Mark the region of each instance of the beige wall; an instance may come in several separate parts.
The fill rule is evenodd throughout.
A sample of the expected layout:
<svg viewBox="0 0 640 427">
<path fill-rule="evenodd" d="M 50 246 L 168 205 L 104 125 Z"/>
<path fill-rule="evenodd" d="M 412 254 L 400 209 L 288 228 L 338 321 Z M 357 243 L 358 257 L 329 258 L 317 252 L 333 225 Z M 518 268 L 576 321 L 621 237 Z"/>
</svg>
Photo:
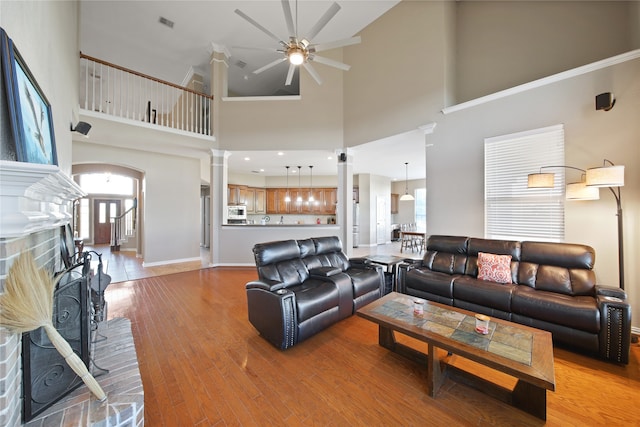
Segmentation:
<svg viewBox="0 0 640 427">
<path fill-rule="evenodd" d="M 200 259 L 199 247 L 200 237 L 200 163 L 198 159 L 166 155 L 112 147 L 78 141 L 73 142 L 74 163 L 103 163 L 118 164 L 144 172 L 143 194 L 144 203 L 143 255 L 145 264 L 167 263 L 185 260 Z"/>
<path fill-rule="evenodd" d="M 344 137 L 346 146 L 352 146 L 415 129 L 419 126 L 432 122 L 437 116 L 438 112 L 452 95 L 452 84 L 446 73 L 455 63 L 452 53 L 453 46 L 450 26 L 453 2 L 425 2 L 403 1 L 361 32 L 362 44 L 344 48 L 344 60 L 353 67 L 344 76 Z"/>
<path fill-rule="evenodd" d="M 462 102 L 628 51 L 633 49 L 631 17 L 634 2 L 616 1 L 525 1 L 507 2 L 463 1 L 457 3 L 457 78 L 458 102 Z"/>
<path fill-rule="evenodd" d="M 70 124 L 77 122 L 79 91 L 79 59 L 77 19 L 78 15 L 78 3 L 74 1 L 13 1 L 1 0 L 0 5 L 0 25 L 13 41 L 48 100 L 51 104 L 58 160 L 61 170 L 70 175 L 72 158 Z"/>
<path fill-rule="evenodd" d="M 301 100 L 244 100 L 236 98 L 224 100 L 220 103 L 219 149 L 236 150 L 255 150 L 343 148 L 343 105 L 342 82 L 344 72 L 321 64 L 312 64 L 324 82 L 319 86 L 305 70 L 301 70 Z M 342 52 L 338 50 L 323 52 L 323 56 L 342 61 Z"/>
</svg>

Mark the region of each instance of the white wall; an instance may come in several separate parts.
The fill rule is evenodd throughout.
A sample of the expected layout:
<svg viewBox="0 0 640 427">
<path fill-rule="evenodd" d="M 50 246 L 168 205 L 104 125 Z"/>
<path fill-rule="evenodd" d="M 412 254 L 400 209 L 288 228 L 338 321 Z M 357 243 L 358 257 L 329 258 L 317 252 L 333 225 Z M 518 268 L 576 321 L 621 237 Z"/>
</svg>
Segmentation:
<svg viewBox="0 0 640 427">
<path fill-rule="evenodd" d="M 145 265 L 176 262 L 186 260 L 200 259 L 199 247 L 200 239 L 200 161 L 196 159 L 130 150 L 76 141 L 73 144 L 74 163 L 103 163 L 118 164 L 139 170 L 144 173 L 144 182 L 143 186 L 144 202 L 143 256 Z"/>
<path fill-rule="evenodd" d="M 563 123 L 565 128 L 565 164 L 585 169 L 601 165 L 604 158 L 625 166 L 625 186 L 622 190 L 625 228 L 625 274 L 626 288 L 635 312 L 640 311 L 640 270 L 636 261 L 640 256 L 640 120 L 640 58 L 628 62 L 443 116 L 438 121 L 436 130 L 428 139 L 435 145 L 427 148 L 427 213 L 430 234 L 450 234 L 482 237 L 484 232 L 484 186 L 483 182 L 484 138 Z M 615 200 L 607 189 L 601 189 L 600 201 L 566 203 L 565 241 L 592 245 L 596 251 L 596 272 L 598 283 L 617 286 L 618 278 Z M 609 112 L 595 111 L 595 94 L 612 91 L 617 99 L 615 107 Z M 636 315 L 634 325 L 640 325 Z"/>
<path fill-rule="evenodd" d="M 2 0 L 0 4 L 0 25 L 13 41 L 45 95 L 51 104 L 58 160 L 61 170 L 70 175 L 72 158 L 71 153 L 71 139 L 70 124 L 77 121 L 79 90 L 79 57 L 77 24 L 78 10 L 78 3 L 74 1 L 56 1 L 52 2 L 36 1 L 10 1 Z"/>
</svg>

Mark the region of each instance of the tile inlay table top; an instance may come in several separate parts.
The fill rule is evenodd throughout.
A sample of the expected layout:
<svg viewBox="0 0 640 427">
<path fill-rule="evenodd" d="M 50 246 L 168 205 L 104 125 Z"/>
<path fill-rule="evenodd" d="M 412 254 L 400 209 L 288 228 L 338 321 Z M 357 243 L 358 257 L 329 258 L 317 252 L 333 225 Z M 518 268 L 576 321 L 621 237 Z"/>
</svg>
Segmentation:
<svg viewBox="0 0 640 427">
<path fill-rule="evenodd" d="M 466 382 L 540 418 L 546 419 L 546 390 L 555 390 L 552 341 L 550 333 L 507 321 L 492 318 L 489 325 L 489 334 L 483 335 L 475 332 L 475 313 L 426 300 L 423 315 L 414 315 L 413 306 L 414 297 L 393 292 L 360 309 L 357 314 L 379 325 L 379 345 L 417 361 L 428 364 L 428 390 L 431 397 L 435 396 L 446 375 L 465 381 L 474 374 L 459 370 L 439 359 L 436 349 L 439 348 L 518 378 L 514 391 L 507 391 L 478 377 Z M 395 341 L 394 331 L 407 335 L 428 343 L 427 355 Z"/>
</svg>

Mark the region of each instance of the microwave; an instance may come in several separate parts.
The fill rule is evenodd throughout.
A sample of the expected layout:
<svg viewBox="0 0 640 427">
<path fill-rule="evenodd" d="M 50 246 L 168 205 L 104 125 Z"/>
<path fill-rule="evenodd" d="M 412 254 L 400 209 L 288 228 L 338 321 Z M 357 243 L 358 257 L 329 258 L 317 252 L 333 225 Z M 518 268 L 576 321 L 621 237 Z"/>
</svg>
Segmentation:
<svg viewBox="0 0 640 427">
<path fill-rule="evenodd" d="M 244 205 L 229 205 L 228 208 L 228 213 L 227 218 L 230 220 L 246 220 L 247 218 L 247 207 Z"/>
</svg>

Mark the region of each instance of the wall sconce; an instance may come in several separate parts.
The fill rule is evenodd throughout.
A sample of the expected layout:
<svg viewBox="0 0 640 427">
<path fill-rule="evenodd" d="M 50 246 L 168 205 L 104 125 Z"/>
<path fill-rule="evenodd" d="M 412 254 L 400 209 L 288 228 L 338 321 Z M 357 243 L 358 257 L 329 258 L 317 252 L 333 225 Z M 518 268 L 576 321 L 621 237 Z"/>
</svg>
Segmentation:
<svg viewBox="0 0 640 427">
<path fill-rule="evenodd" d="M 564 168 L 577 170 L 583 173 L 584 179 L 580 182 L 567 184 L 565 194 L 566 200 L 599 200 L 599 187 L 608 187 L 614 196 L 617 207 L 619 280 L 620 288 L 624 291 L 624 264 L 623 241 L 623 221 L 621 203 L 621 192 L 620 187 L 624 185 L 624 166 L 614 165 L 611 161 L 604 159 L 602 167 L 591 168 L 586 171 L 582 169 L 569 166 L 545 166 L 541 167 L 539 173 L 528 174 L 528 188 L 554 188 L 554 174 L 550 173 L 543 173 L 542 170 L 548 168 Z"/>
<path fill-rule="evenodd" d="M 88 123 L 83 121 L 79 121 L 75 127 L 71 124 L 70 131 L 74 131 L 86 136 L 90 130 L 92 126 Z"/>
</svg>

